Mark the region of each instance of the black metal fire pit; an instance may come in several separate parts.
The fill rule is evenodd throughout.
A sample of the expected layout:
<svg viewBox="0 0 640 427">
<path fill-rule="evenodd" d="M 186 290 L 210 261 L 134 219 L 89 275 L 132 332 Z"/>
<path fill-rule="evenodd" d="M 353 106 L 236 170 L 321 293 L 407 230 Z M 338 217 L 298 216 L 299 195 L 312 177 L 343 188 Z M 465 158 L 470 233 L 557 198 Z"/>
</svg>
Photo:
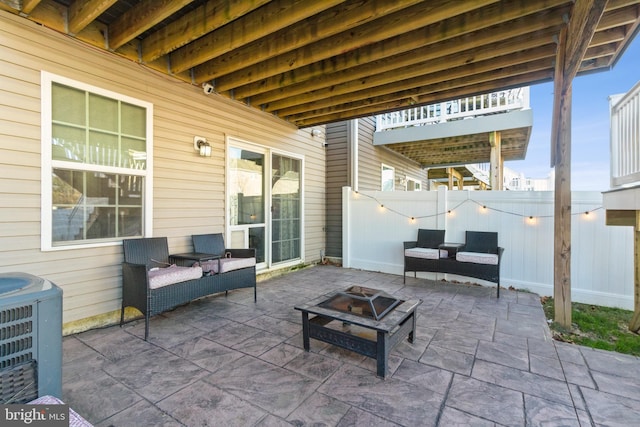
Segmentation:
<svg viewBox="0 0 640 427">
<path fill-rule="evenodd" d="M 303 345 L 305 351 L 309 351 L 311 338 L 337 346 L 376 359 L 377 367 L 377 375 L 384 378 L 388 370 L 388 354 L 404 337 L 413 344 L 416 327 L 416 309 L 421 303 L 420 299 L 399 300 L 381 291 L 360 286 L 353 286 L 348 289 L 329 295 L 320 296 L 308 302 L 294 307 L 302 313 Z"/>
<path fill-rule="evenodd" d="M 318 306 L 356 315 L 377 320 L 381 319 L 398 305 L 404 302 L 389 295 L 382 291 L 360 286 L 353 286 L 343 291 L 339 292 L 330 298 L 318 304 Z"/>
</svg>

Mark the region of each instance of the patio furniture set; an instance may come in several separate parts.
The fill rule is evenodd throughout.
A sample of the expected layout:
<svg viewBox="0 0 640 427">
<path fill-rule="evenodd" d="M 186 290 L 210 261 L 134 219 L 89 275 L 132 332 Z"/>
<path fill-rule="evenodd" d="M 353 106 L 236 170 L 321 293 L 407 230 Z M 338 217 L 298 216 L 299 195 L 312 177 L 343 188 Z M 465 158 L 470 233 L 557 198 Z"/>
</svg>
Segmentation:
<svg viewBox="0 0 640 427">
<path fill-rule="evenodd" d="M 225 249 L 222 233 L 192 235 L 194 252 L 169 255 L 167 237 L 161 237 L 130 239 L 123 241 L 124 261 L 122 265 L 123 287 L 121 318 L 120 325 L 124 323 L 125 307 L 134 307 L 141 311 L 145 318 L 145 340 L 148 339 L 150 317 L 202 297 L 235 289 L 250 287 L 254 287 L 254 302 L 257 298 L 256 281 L 256 266 L 255 249 Z"/>
<path fill-rule="evenodd" d="M 123 266 L 123 293 L 121 319 L 122 326 L 126 307 L 135 307 L 145 315 L 145 340 L 148 339 L 150 317 L 201 297 L 238 288 L 253 287 L 256 302 L 256 262 L 254 249 L 225 249 L 222 234 L 192 235 L 194 251 L 189 253 L 169 254 L 166 237 L 130 239 L 123 241 L 124 259 Z M 415 331 L 416 309 L 421 303 L 420 299 L 405 301 L 396 299 L 379 290 L 357 286 L 345 290 L 322 296 L 294 307 L 302 313 L 303 340 L 304 350 L 310 351 L 310 337 L 377 359 L 377 376 L 386 377 L 389 352 L 406 336 L 413 343 Z M 499 291 L 499 269 L 503 248 L 497 246 L 497 233 L 466 231 L 466 243 L 445 243 L 445 230 L 419 229 L 417 241 L 404 243 L 404 280 L 407 271 L 436 272 L 458 274 L 495 282 Z"/>
<path fill-rule="evenodd" d="M 498 299 L 500 295 L 500 263 L 504 249 L 498 246 L 498 236 L 497 232 L 466 231 L 465 243 L 445 243 L 445 230 L 419 229 L 417 241 L 404 241 L 404 278 L 405 282 L 407 272 L 419 272 L 447 273 L 476 278 L 496 283 Z"/>
</svg>

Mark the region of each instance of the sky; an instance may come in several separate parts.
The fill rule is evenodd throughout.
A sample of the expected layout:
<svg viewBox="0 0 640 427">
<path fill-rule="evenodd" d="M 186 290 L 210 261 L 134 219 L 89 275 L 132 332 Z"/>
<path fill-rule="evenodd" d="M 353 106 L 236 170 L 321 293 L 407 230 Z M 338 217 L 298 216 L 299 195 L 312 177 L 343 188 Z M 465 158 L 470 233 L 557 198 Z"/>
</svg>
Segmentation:
<svg viewBox="0 0 640 427">
<path fill-rule="evenodd" d="M 609 189 L 610 172 L 609 135 L 610 129 L 609 96 L 628 92 L 640 79 L 640 33 L 635 38 L 611 70 L 576 77 L 573 82 L 572 115 L 571 176 L 571 187 L 573 191 L 604 191 Z M 530 86 L 530 105 L 533 111 L 533 126 L 525 160 L 505 162 L 505 166 L 517 172 L 521 172 L 528 178 L 545 178 L 551 173 L 550 160 L 551 129 L 553 105 L 553 82 Z"/>
</svg>

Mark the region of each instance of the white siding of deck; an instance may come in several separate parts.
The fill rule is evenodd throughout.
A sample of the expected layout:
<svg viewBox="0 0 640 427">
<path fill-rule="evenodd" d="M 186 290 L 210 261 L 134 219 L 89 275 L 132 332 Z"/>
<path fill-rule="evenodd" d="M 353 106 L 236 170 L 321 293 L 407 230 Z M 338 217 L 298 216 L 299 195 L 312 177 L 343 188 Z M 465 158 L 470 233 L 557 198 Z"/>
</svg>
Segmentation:
<svg viewBox="0 0 640 427">
<path fill-rule="evenodd" d="M 28 21 L 0 10 L 0 272 L 22 271 L 44 277 L 62 287 L 64 294 L 63 323 L 120 310 L 122 246 L 42 252 L 40 248 L 40 146 L 40 76 L 42 70 L 152 103 L 154 107 L 154 192 L 153 235 L 168 237 L 170 253 L 191 250 L 190 236 L 197 233 L 224 232 L 225 198 L 225 136 L 230 136 L 264 146 L 304 155 L 305 240 L 304 256 L 307 263 L 318 261 L 320 250 L 324 249 L 325 197 L 325 151 L 318 139 L 310 136 L 309 130 L 300 130 L 276 118 L 217 95 L 205 96 L 199 86 L 190 85 L 152 71 L 132 62 L 90 47 Z M 194 135 L 206 137 L 212 146 L 212 158 L 199 157 L 193 148 Z"/>
</svg>

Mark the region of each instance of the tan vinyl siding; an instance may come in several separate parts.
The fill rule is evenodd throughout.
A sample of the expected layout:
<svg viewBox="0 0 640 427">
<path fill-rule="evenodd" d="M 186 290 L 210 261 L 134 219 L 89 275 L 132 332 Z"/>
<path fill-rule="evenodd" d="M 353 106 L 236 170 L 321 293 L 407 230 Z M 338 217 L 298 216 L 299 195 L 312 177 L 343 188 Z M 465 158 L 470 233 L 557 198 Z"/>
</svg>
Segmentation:
<svg viewBox="0 0 640 427">
<path fill-rule="evenodd" d="M 342 187 L 349 185 L 349 166 L 348 143 L 348 122 L 341 122 L 327 125 L 327 155 L 326 168 L 327 184 L 326 207 L 327 214 L 326 231 L 326 238 L 327 242 L 326 251 L 326 255 L 330 257 L 342 257 Z"/>
<path fill-rule="evenodd" d="M 375 130 L 375 122 L 374 118 L 365 118 L 359 120 L 359 156 L 358 160 L 359 170 L 359 189 L 363 191 L 370 190 L 377 191 L 381 190 L 381 165 L 384 164 L 395 168 L 395 191 L 404 191 L 404 186 L 401 185 L 400 179 L 407 176 L 419 180 L 422 184 L 422 189 L 426 191 L 427 178 L 427 174 L 426 170 L 422 170 L 417 163 L 386 148 L 373 145 L 373 134 Z"/>
<path fill-rule="evenodd" d="M 217 95 L 204 95 L 201 87 L 187 84 L 152 71 L 132 62 L 90 47 L 28 21 L 0 10 L 0 169 L 0 272 L 22 271 L 42 276 L 61 286 L 64 292 L 64 323 L 118 310 L 121 303 L 121 245 L 96 248 L 41 252 L 40 247 L 40 146 L 40 82 L 42 70 L 151 103 L 154 109 L 154 177 L 153 235 L 169 237 L 170 253 L 191 250 L 190 234 L 225 231 L 225 137 L 230 137 L 304 156 L 305 262 L 317 262 L 325 243 L 323 228 L 325 224 L 325 150 L 316 138 L 312 138 L 308 129 L 299 130 L 283 121 Z M 212 158 L 199 157 L 192 146 L 194 135 L 206 137 L 212 146 Z"/>
<path fill-rule="evenodd" d="M 326 238 L 327 244 L 326 255 L 332 257 L 342 257 L 342 187 L 350 185 L 349 178 L 350 158 L 349 160 L 348 121 L 327 125 L 327 201 L 326 205 L 327 215 L 327 225 Z M 407 176 L 421 182 L 423 190 L 426 190 L 427 172 L 421 169 L 418 164 L 384 147 L 377 147 L 373 145 L 373 135 L 375 131 L 375 118 L 363 118 L 358 120 L 358 182 L 359 190 L 366 191 L 379 191 L 381 187 L 381 167 L 383 163 L 395 169 L 395 191 L 404 191 L 404 187 L 399 180 Z"/>
</svg>

